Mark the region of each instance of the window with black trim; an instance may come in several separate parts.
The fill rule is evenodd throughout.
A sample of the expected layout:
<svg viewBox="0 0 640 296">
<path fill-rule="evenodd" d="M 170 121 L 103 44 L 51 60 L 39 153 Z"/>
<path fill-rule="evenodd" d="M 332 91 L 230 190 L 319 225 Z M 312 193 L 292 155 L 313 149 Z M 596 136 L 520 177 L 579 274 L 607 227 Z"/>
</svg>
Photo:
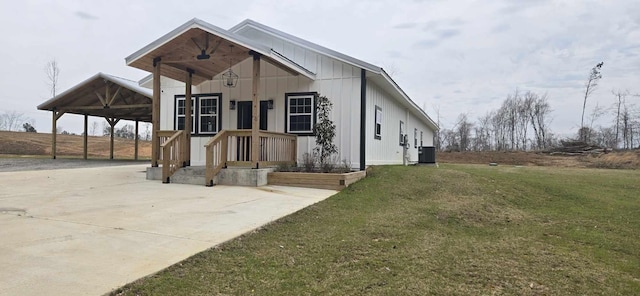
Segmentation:
<svg viewBox="0 0 640 296">
<path fill-rule="evenodd" d="M 422 148 L 423 144 L 423 131 L 420 131 L 420 145 Z"/>
<path fill-rule="evenodd" d="M 176 98 L 176 112 L 175 129 L 178 130 L 185 130 L 185 123 L 186 117 L 185 119 L 186 108 L 185 103 L 186 101 L 184 96 L 180 97 L 182 98 Z M 195 108 L 195 104 L 196 100 L 192 96 L 192 108 L 191 113 L 192 127 L 192 131 L 195 131 L 195 119 L 193 115 L 193 111 Z"/>
<path fill-rule="evenodd" d="M 198 132 L 202 134 L 209 133 L 217 133 L 219 129 L 218 128 L 218 114 L 219 110 L 218 105 L 219 97 L 215 96 L 209 97 L 199 97 L 199 127 Z"/>
<path fill-rule="evenodd" d="M 220 112 L 221 110 L 221 94 L 196 94 L 192 96 L 192 108 L 191 112 L 192 120 L 192 135 L 210 135 L 215 134 L 220 130 L 221 120 Z M 175 116 L 174 129 L 179 130 L 184 130 L 186 108 L 184 95 L 175 95 Z"/>
<path fill-rule="evenodd" d="M 315 93 L 305 93 L 303 94 L 287 94 L 286 99 L 286 128 L 288 133 L 308 135 L 312 135 L 316 117 L 315 99 L 316 95 Z"/>
<path fill-rule="evenodd" d="M 414 148 L 417 148 L 418 138 L 417 140 L 418 132 L 417 128 L 414 128 Z"/>
<path fill-rule="evenodd" d="M 399 144 L 400 146 L 404 146 L 406 144 L 405 141 L 405 136 L 404 138 L 405 133 L 405 129 L 404 122 L 402 121 L 400 121 L 399 128 Z"/>
<path fill-rule="evenodd" d="M 374 132 L 374 138 L 379 140 L 380 138 L 381 140 L 381 136 L 382 116 L 382 108 L 378 107 L 380 106 L 375 106 L 375 113 Z"/>
</svg>

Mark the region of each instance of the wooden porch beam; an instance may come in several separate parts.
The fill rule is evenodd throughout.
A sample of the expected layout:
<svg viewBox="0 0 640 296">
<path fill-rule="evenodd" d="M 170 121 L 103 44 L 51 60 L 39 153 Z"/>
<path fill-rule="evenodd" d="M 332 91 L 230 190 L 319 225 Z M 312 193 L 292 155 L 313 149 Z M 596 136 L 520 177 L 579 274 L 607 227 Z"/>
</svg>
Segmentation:
<svg viewBox="0 0 640 296">
<path fill-rule="evenodd" d="M 192 95 L 192 84 L 193 70 L 187 69 L 185 80 L 186 81 L 185 86 L 185 133 L 186 131 L 185 140 L 185 150 L 183 153 L 184 166 L 190 166 L 191 139 L 192 127 L 192 120 L 191 113 L 193 108 L 191 99 Z"/>
<path fill-rule="evenodd" d="M 260 120 L 259 97 L 260 69 L 260 54 L 252 51 L 253 58 L 252 93 L 252 125 L 251 158 L 252 166 L 259 169 L 260 142 L 259 137 L 259 129 Z"/>
<path fill-rule="evenodd" d="M 152 118 L 152 148 L 151 163 L 152 167 L 158 167 L 159 153 L 160 148 L 159 146 L 158 131 L 160 128 L 160 95 L 161 87 L 160 83 L 161 77 L 160 75 L 161 71 L 161 59 L 158 57 L 153 60 L 153 85 Z"/>
<path fill-rule="evenodd" d="M 52 110 L 52 146 L 51 153 L 52 159 L 56 159 L 57 133 L 57 121 L 64 113 L 65 112 L 58 111 L 54 110 Z"/>
</svg>

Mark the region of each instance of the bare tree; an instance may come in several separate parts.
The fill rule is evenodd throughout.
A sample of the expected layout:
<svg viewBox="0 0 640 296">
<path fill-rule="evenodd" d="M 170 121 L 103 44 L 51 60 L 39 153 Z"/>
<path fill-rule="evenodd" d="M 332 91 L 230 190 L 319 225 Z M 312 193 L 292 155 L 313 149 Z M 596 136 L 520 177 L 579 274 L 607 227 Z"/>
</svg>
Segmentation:
<svg viewBox="0 0 640 296">
<path fill-rule="evenodd" d="M 468 116 L 465 112 L 459 115 L 458 120 L 456 124 L 456 133 L 459 140 L 459 151 L 467 151 L 471 143 L 471 127 L 474 125 L 468 120 Z"/>
<path fill-rule="evenodd" d="M 625 102 L 626 98 L 626 97 L 629 93 L 628 91 L 622 92 L 620 90 L 616 91 L 612 91 L 612 94 L 616 97 L 617 101 L 614 103 L 615 119 L 615 146 L 612 148 L 618 148 L 619 144 L 620 127 L 621 117 L 621 108 Z"/>
<path fill-rule="evenodd" d="M 15 111 L 7 111 L 0 114 L 0 130 L 17 131 L 21 130 L 24 123 L 30 121 L 30 119 L 26 117 L 23 113 Z"/>
<path fill-rule="evenodd" d="M 440 120 L 440 107 L 435 105 L 434 110 L 435 111 L 437 118 L 437 124 L 439 128 L 440 129 L 436 131 L 434 135 L 434 139 L 435 145 L 437 151 L 442 151 L 443 148 L 442 143 L 442 128 Z"/>
<path fill-rule="evenodd" d="M 96 131 L 97 133 L 98 127 L 98 123 L 95 121 L 93 121 L 90 128 L 90 135 L 95 136 L 97 136 Z"/>
<path fill-rule="evenodd" d="M 581 124 L 579 134 L 580 140 L 587 142 L 587 137 L 587 132 L 582 130 L 585 128 L 584 123 L 584 116 L 586 108 L 586 103 L 588 98 L 591 94 L 596 88 L 598 84 L 598 82 L 602 77 L 601 73 L 601 69 L 603 65 L 603 61 L 594 66 L 591 70 L 589 77 L 585 85 L 585 89 L 583 106 L 582 111 Z"/>
<path fill-rule="evenodd" d="M 548 144 L 547 137 L 549 133 L 548 130 L 548 116 L 551 112 L 551 108 L 547 101 L 547 94 L 537 97 L 530 111 L 529 115 L 536 139 L 536 149 L 543 149 L 547 148 Z"/>
<path fill-rule="evenodd" d="M 60 69 L 58 64 L 56 60 L 54 59 L 50 61 L 49 61 L 46 66 L 45 68 L 45 72 L 47 76 L 47 81 L 49 85 L 52 98 L 53 96 L 55 98 L 58 85 L 58 80 L 60 72 Z"/>
</svg>

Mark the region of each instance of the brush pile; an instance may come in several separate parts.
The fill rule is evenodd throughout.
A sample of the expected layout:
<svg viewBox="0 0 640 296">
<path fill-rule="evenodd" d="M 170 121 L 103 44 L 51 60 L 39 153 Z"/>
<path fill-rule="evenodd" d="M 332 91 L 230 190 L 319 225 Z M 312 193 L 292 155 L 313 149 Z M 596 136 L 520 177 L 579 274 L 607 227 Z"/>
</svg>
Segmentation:
<svg viewBox="0 0 640 296">
<path fill-rule="evenodd" d="M 552 155 L 564 155 L 569 156 L 592 155 L 599 155 L 605 153 L 609 153 L 610 149 L 596 145 L 587 143 L 582 141 L 567 140 L 565 141 L 561 141 L 561 146 L 552 148 L 546 152 Z"/>
</svg>

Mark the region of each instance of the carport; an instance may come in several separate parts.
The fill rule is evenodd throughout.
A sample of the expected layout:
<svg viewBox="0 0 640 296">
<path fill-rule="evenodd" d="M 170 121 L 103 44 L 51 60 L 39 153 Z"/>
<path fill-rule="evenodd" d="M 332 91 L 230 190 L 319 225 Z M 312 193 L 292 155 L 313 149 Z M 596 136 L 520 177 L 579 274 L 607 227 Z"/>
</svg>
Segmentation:
<svg viewBox="0 0 640 296">
<path fill-rule="evenodd" d="M 88 137 L 88 116 L 104 117 L 110 126 L 110 159 L 114 159 L 114 127 L 121 120 L 128 120 L 135 121 L 135 147 L 134 158 L 138 160 L 139 128 L 139 122 L 151 122 L 152 94 L 150 90 L 141 87 L 134 81 L 102 73 L 99 73 L 68 90 L 39 105 L 38 110 L 52 111 L 52 147 L 51 152 L 52 158 L 56 159 L 57 120 L 65 114 L 84 115 L 84 143 L 83 157 L 87 160 L 88 153 L 87 149 Z"/>
</svg>

